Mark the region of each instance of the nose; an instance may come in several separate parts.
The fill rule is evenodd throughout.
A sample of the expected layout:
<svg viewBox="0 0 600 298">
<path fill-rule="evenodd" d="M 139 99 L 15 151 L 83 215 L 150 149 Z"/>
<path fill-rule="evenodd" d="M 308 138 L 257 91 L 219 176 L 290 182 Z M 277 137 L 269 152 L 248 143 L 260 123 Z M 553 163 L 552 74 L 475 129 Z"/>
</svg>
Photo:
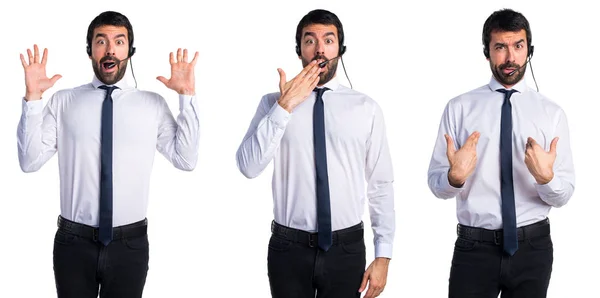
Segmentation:
<svg viewBox="0 0 600 298">
<path fill-rule="evenodd" d="M 513 62 L 515 61 L 516 53 L 514 48 L 512 47 L 508 47 L 508 51 L 506 59 L 508 60 L 505 62 Z"/>
<path fill-rule="evenodd" d="M 108 56 L 115 56 L 115 47 L 114 43 L 113 43 L 109 41 L 106 46 L 106 51 L 105 55 Z"/>
<path fill-rule="evenodd" d="M 325 47 L 323 42 L 317 42 L 315 48 L 315 54 L 318 55 L 324 55 Z"/>
</svg>

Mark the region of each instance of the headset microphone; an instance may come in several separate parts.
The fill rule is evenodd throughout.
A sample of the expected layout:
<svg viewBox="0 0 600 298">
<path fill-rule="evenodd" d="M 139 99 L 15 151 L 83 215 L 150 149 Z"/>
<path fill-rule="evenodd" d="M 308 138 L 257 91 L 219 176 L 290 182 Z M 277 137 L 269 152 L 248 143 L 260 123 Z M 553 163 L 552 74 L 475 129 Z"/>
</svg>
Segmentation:
<svg viewBox="0 0 600 298">
<path fill-rule="evenodd" d="M 509 76 L 511 76 L 518 70 L 522 68 L 526 68 L 527 66 L 528 63 L 529 65 L 534 82 L 535 83 L 537 92 L 539 92 L 539 89 L 536 81 L 531 62 L 531 54 L 526 61 L 524 65 L 508 73 Z"/>
<path fill-rule="evenodd" d="M 529 61 L 529 59 L 527 59 L 523 66 L 517 68 L 509 73 L 507 74 L 510 76 L 511 76 L 520 69 L 522 68 L 526 68 L 527 65 Z"/>
<path fill-rule="evenodd" d="M 319 67 L 322 68 L 324 68 L 328 62 L 329 62 L 336 59 L 341 58 L 341 56 L 338 56 L 327 60 L 320 63 L 319 62 Z"/>
<path fill-rule="evenodd" d="M 324 68 L 329 62 L 337 59 L 341 59 L 342 63 L 342 66 L 347 79 L 350 85 L 351 89 L 353 89 L 352 83 L 351 82 L 346 71 L 342 56 L 343 55 L 345 51 L 345 47 L 344 47 L 341 54 L 335 57 L 319 63 L 318 65 L 320 68 Z"/>
</svg>

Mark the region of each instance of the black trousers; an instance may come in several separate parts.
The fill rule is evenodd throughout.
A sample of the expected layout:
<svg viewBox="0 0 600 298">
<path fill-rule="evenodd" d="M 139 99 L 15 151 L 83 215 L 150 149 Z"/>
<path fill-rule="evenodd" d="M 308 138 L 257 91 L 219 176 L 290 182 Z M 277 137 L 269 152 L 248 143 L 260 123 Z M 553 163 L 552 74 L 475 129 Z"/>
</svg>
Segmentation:
<svg viewBox="0 0 600 298">
<path fill-rule="evenodd" d="M 510 256 L 503 252 L 501 237 L 496 237 L 496 241 L 478 241 L 459 236 L 455 244 L 449 281 L 449 298 L 497 298 L 500 293 L 502 298 L 545 298 L 551 276 L 553 260 L 553 246 L 549 230 L 549 224 L 546 220 L 524 227 L 523 239 L 519 239 L 519 248 L 514 255 Z M 544 225 L 548 225 L 548 233 L 527 238 L 528 228 L 538 228 Z"/>
<path fill-rule="evenodd" d="M 92 231 L 93 228 L 67 221 L 72 230 L 67 230 L 59 227 L 55 237 L 53 254 L 54 272 L 58 298 L 95 298 L 99 296 L 103 298 L 132 298 L 141 297 L 145 283 L 147 274 L 149 257 L 149 244 L 146 232 L 140 232 L 139 227 L 145 225 L 144 221 L 121 227 L 125 232 L 132 228 L 138 228 L 136 235 L 129 235 L 125 234 L 105 246 L 94 239 L 93 233 L 88 237 L 89 233 L 75 233 L 75 231 Z"/>
<path fill-rule="evenodd" d="M 273 224 L 279 232 L 274 232 L 270 239 L 268 247 L 268 274 L 272 298 L 315 298 L 315 292 L 317 298 L 343 298 L 360 297 L 359 289 L 365 269 L 366 262 L 365 255 L 364 231 L 362 223 L 346 229 L 334 232 L 334 239 L 332 247 L 326 252 L 318 248 L 315 234 L 287 228 L 274 223 Z"/>
</svg>

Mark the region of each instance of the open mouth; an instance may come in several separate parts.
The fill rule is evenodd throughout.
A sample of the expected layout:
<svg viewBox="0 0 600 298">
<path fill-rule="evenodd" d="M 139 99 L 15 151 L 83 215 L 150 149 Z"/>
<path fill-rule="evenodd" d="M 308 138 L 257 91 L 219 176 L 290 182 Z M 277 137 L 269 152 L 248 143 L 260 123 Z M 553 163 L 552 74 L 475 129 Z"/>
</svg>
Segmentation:
<svg viewBox="0 0 600 298">
<path fill-rule="evenodd" d="M 102 65 L 105 70 L 109 70 L 112 69 L 116 66 L 116 62 L 112 61 L 106 61 L 108 62 L 103 62 Z"/>
</svg>

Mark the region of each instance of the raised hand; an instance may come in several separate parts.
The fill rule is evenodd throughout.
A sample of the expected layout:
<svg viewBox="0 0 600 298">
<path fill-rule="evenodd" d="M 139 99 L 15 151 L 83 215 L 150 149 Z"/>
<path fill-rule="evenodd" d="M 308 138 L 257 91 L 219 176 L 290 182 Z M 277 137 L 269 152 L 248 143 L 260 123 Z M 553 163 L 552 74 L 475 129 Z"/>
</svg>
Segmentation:
<svg viewBox="0 0 600 298">
<path fill-rule="evenodd" d="M 199 54 L 196 52 L 192 61 L 188 63 L 188 52 L 185 48 L 182 55 L 182 50 L 180 47 L 177 51 L 176 61 L 173 52 L 170 53 L 171 74 L 171 78 L 167 79 L 161 75 L 156 78 L 166 86 L 166 87 L 175 91 L 179 94 L 186 95 L 195 95 L 195 82 L 194 69 Z"/>
<path fill-rule="evenodd" d="M 319 67 L 318 64 L 322 60 L 313 60 L 295 77 L 287 83 L 286 80 L 286 76 L 284 71 L 279 68 L 278 70 L 280 77 L 279 90 L 280 88 L 280 94 L 279 104 L 286 110 L 291 113 L 295 107 L 304 101 L 310 94 L 317 85 L 319 81 L 319 75 L 324 69 Z"/>
<path fill-rule="evenodd" d="M 462 187 L 468 177 L 474 172 L 477 162 L 477 157 L 476 148 L 478 140 L 480 136 L 480 132 L 473 132 L 468 138 L 463 146 L 458 150 L 455 149 L 453 141 L 451 137 L 445 134 L 447 145 L 447 155 L 450 166 L 450 169 L 448 175 L 448 179 L 450 184 L 455 187 Z"/>
<path fill-rule="evenodd" d="M 529 171 L 535 179 L 537 183 L 541 185 L 546 184 L 552 180 L 554 176 L 553 167 L 557 154 L 556 150 L 558 139 L 556 136 L 551 142 L 550 147 L 550 151 L 546 152 L 533 138 L 529 137 L 527 141 L 525 153 L 525 163 Z"/>
<path fill-rule="evenodd" d="M 52 78 L 48 78 L 46 74 L 46 66 L 48 55 L 48 51 L 45 47 L 40 63 L 40 58 L 38 46 L 34 43 L 34 51 L 33 56 L 30 49 L 27 49 L 28 59 L 27 63 L 23 54 L 20 54 L 20 58 L 24 69 L 26 89 L 25 98 L 26 101 L 41 99 L 43 92 L 52 87 L 62 76 L 58 74 L 54 75 Z"/>
</svg>

